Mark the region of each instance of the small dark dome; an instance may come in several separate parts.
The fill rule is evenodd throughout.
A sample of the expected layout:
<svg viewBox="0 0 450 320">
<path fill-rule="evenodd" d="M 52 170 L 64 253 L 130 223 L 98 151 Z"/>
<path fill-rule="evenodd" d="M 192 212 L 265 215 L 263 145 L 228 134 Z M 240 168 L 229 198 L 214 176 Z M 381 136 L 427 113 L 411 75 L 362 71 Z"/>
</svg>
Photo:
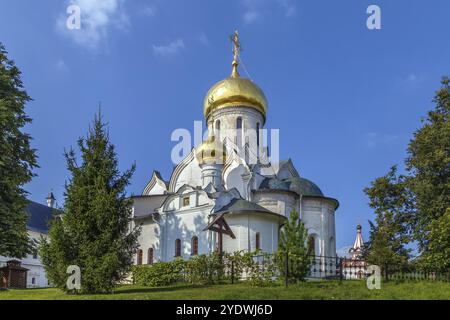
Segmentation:
<svg viewBox="0 0 450 320">
<path fill-rule="evenodd" d="M 314 183 L 308 179 L 302 178 L 298 177 L 300 178 L 296 178 L 288 179 L 291 181 L 290 190 L 294 191 L 300 195 L 311 196 L 317 196 L 322 197 L 324 196 L 322 192 L 318 186 Z"/>
</svg>

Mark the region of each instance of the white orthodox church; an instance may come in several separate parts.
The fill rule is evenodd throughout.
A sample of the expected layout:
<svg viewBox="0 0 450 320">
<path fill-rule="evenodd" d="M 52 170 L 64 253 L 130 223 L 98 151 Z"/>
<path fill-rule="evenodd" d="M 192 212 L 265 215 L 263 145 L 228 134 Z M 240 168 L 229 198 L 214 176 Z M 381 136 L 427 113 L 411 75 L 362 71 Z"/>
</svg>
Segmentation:
<svg viewBox="0 0 450 320">
<path fill-rule="evenodd" d="M 298 211 L 309 233 L 309 246 L 316 255 L 336 257 L 335 212 L 339 205 L 337 200 L 324 195 L 318 186 L 300 175 L 291 160 L 280 161 L 275 164 L 268 160 L 268 148 L 262 145 L 261 131 L 264 127 L 268 113 L 268 105 L 264 92 L 253 82 L 238 75 L 238 66 L 239 43 L 237 31 L 233 37 L 234 47 L 234 57 L 231 76 L 214 84 L 207 93 L 204 100 L 203 109 L 209 135 L 204 142 L 192 150 L 190 154 L 175 167 L 168 182 L 156 170 L 140 196 L 133 196 L 133 223 L 143 225 L 139 241 L 140 247 L 135 260 L 135 264 L 149 264 L 159 261 L 169 261 L 177 257 L 188 258 L 193 255 L 210 253 L 214 251 L 225 252 L 261 250 L 270 253 L 277 250 L 280 231 L 294 209 Z"/>
</svg>

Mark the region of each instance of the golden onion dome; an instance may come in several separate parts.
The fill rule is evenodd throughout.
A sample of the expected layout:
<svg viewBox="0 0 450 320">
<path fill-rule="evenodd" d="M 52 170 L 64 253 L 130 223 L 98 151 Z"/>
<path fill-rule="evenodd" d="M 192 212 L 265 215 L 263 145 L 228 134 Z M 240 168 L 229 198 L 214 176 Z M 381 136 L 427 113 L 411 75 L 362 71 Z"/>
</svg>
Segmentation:
<svg viewBox="0 0 450 320">
<path fill-rule="evenodd" d="M 216 140 L 214 136 L 211 136 L 198 146 L 195 151 L 195 155 L 200 165 L 201 164 L 224 164 L 226 160 L 226 151 L 224 146 L 221 142 Z"/>
<path fill-rule="evenodd" d="M 268 106 L 266 98 L 262 90 L 254 83 L 248 79 L 242 78 L 237 75 L 234 77 L 232 76 L 218 82 L 210 88 L 204 99 L 204 115 L 206 119 L 212 111 L 233 106 L 243 106 L 252 108 L 258 110 L 265 118 L 266 116 Z"/>
<path fill-rule="evenodd" d="M 268 107 L 267 100 L 262 90 L 254 83 L 251 80 L 240 77 L 237 69 L 238 65 L 238 58 L 240 51 L 240 46 L 238 33 L 237 30 L 231 38 L 234 46 L 233 51 L 234 56 L 232 64 L 232 71 L 231 76 L 214 84 L 207 93 L 204 100 L 204 115 L 206 119 L 215 110 L 235 106 L 243 106 L 255 109 L 261 113 L 265 119 Z"/>
</svg>

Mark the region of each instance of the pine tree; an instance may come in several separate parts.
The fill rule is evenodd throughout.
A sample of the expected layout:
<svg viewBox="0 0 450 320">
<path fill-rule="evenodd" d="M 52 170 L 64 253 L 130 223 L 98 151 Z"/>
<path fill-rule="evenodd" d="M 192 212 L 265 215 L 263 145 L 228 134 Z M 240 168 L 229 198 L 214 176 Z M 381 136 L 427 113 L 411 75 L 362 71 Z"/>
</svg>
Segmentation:
<svg viewBox="0 0 450 320">
<path fill-rule="evenodd" d="M 86 138 L 79 138 L 78 145 L 81 152 L 81 164 L 77 165 L 77 158 L 74 149 L 66 152 L 67 165 L 72 177 L 66 186 L 65 194 L 64 213 L 62 217 L 55 217 L 51 225 L 49 234 L 50 242 L 43 241 L 41 247 L 41 253 L 50 281 L 60 288 L 65 290 L 67 276 L 66 269 L 69 265 L 78 265 L 81 270 L 81 285 L 83 293 L 92 293 L 111 292 L 116 285 L 127 276 L 131 268 L 133 255 L 137 249 L 137 237 L 140 231 L 137 227 L 131 230 L 131 200 L 126 197 L 125 189 L 128 185 L 136 166 L 123 173 L 119 174 L 117 157 L 114 147 L 110 141 L 100 114 L 95 117 L 93 127 Z"/>
<path fill-rule="evenodd" d="M 397 175 L 397 167 L 393 166 L 385 176 L 377 178 L 371 183 L 371 187 L 363 189 L 369 199 L 369 206 L 374 209 L 375 215 L 375 223 L 370 222 L 371 231 L 369 240 L 366 244 L 364 250 L 364 255 L 369 263 L 384 266 L 388 264 L 398 265 L 406 263 L 409 258 L 410 250 L 404 247 L 409 241 L 409 217 L 411 213 L 412 207 L 410 192 L 406 187 L 406 177 Z"/>
<path fill-rule="evenodd" d="M 308 233 L 303 223 L 299 218 L 299 214 L 295 209 L 292 210 L 288 221 L 283 227 L 280 233 L 278 257 L 281 265 L 285 263 L 284 258 L 287 254 L 289 258 L 289 277 L 295 280 L 303 280 L 309 272 L 309 268 L 311 264 L 311 259 L 308 252 L 307 243 Z M 284 272 L 284 268 L 280 265 L 281 272 Z"/>
<path fill-rule="evenodd" d="M 442 234 L 444 230 L 449 230 L 450 202 L 450 83 L 448 76 L 442 79 L 442 87 L 437 91 L 433 101 L 436 105 L 434 109 L 428 113 L 423 126 L 415 132 L 408 148 L 408 157 L 406 161 L 407 169 L 410 174 L 409 185 L 414 194 L 416 205 L 416 209 L 411 221 L 414 233 L 414 238 L 418 241 L 420 251 L 423 257 L 423 261 L 431 267 L 440 270 L 448 270 L 450 258 L 450 236 L 446 233 Z"/>
<path fill-rule="evenodd" d="M 30 147 L 31 137 L 21 129 L 32 121 L 25 113 L 25 106 L 31 99 L 23 88 L 23 84 L 20 78 L 21 73 L 12 60 L 8 59 L 6 49 L 0 42 L 0 255 L 21 258 L 32 250 L 30 245 L 26 229 L 28 217 L 25 211 L 27 203 L 26 192 L 22 187 L 31 180 L 34 175 L 32 171 L 37 166 L 35 150 Z"/>
</svg>

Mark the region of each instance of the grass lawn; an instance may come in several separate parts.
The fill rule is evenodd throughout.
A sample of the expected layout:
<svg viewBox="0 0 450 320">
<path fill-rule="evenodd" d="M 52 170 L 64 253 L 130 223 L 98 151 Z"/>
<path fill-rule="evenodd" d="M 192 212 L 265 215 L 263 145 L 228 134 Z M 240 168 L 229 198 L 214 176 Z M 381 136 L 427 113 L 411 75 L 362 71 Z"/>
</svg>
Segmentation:
<svg viewBox="0 0 450 320">
<path fill-rule="evenodd" d="M 0 300 L 11 299 L 21 299 L 56 300 L 77 299 L 81 300 L 106 299 L 144 300 L 170 299 L 195 300 L 218 299 L 242 300 L 249 299 L 368 299 L 443 299 L 450 300 L 450 283 L 438 282 L 411 282 L 397 283 L 391 282 L 382 284 L 381 290 L 368 290 L 364 281 L 332 281 L 312 281 L 290 286 L 286 288 L 282 285 L 260 288 L 251 286 L 245 283 L 233 284 L 196 286 L 183 284 L 159 288 L 154 288 L 126 285 L 118 287 L 114 294 L 82 295 L 68 295 L 55 288 L 37 289 L 29 289 L 0 291 Z"/>
</svg>

